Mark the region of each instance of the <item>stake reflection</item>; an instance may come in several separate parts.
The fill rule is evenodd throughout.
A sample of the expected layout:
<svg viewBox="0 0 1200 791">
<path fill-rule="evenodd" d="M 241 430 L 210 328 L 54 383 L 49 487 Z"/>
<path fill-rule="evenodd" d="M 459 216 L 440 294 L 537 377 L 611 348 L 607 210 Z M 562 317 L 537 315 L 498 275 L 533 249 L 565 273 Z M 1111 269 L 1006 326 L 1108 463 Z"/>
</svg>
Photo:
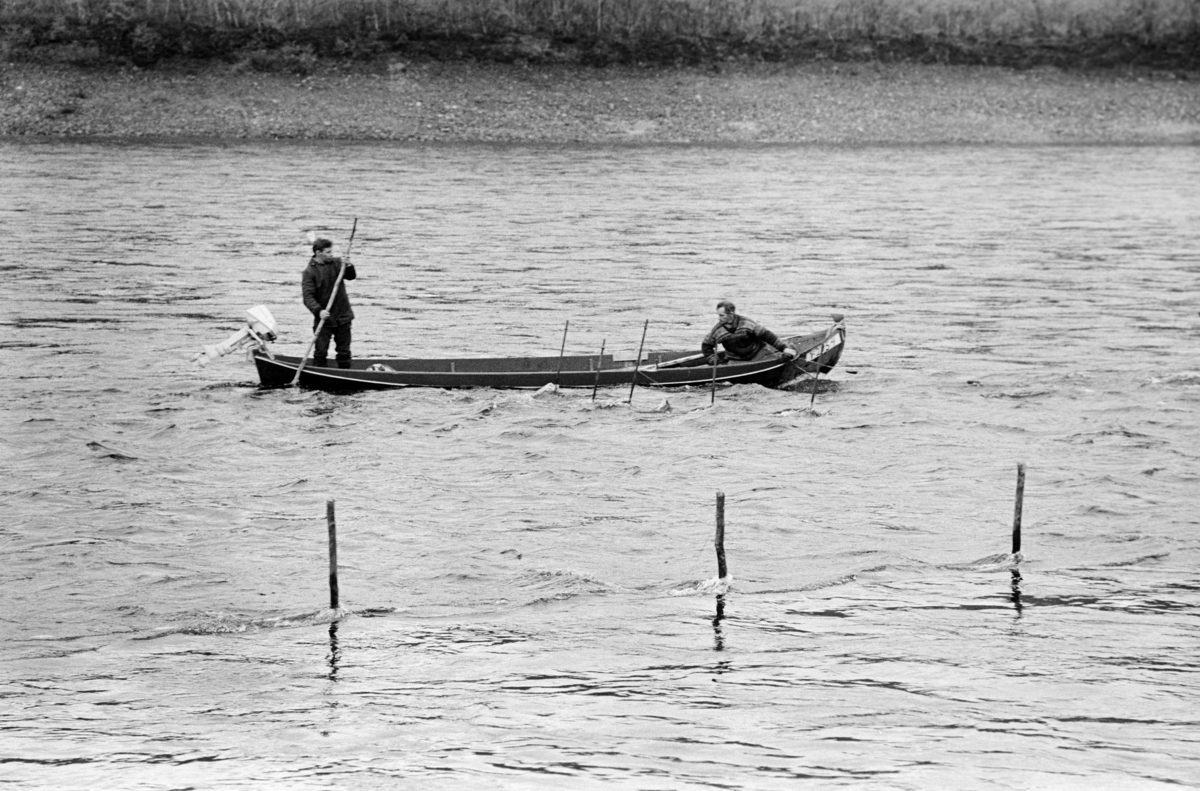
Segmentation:
<svg viewBox="0 0 1200 791">
<path fill-rule="evenodd" d="M 337 676 L 339 668 L 340 658 L 340 649 L 338 639 L 338 622 L 334 621 L 329 627 L 330 651 L 328 657 L 329 672 L 328 679 L 334 682 L 338 680 Z"/>
<path fill-rule="evenodd" d="M 724 651 L 724 638 L 721 623 L 724 617 L 725 598 L 723 594 L 716 597 L 716 614 L 712 621 L 714 633 L 714 651 Z"/>
<path fill-rule="evenodd" d="M 1020 616 L 1023 610 L 1023 606 L 1021 598 L 1020 584 L 1022 579 L 1020 571 L 1014 568 L 1011 572 L 1012 577 L 1011 586 L 1011 598 L 1018 617 Z"/>
</svg>

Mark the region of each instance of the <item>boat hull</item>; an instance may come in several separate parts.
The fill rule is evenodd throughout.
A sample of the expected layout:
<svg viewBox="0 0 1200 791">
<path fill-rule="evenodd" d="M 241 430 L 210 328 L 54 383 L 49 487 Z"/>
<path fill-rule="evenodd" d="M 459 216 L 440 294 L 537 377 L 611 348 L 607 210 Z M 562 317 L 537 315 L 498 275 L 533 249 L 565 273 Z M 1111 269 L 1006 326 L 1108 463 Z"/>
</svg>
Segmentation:
<svg viewBox="0 0 1200 791">
<path fill-rule="evenodd" d="M 662 387 L 710 385 L 714 377 L 713 368 L 692 352 L 651 352 L 640 365 L 614 360 L 611 355 L 517 358 L 482 358 L 410 359 L 368 358 L 352 360 L 350 368 L 318 367 L 309 362 L 300 373 L 299 386 L 330 391 L 428 387 L 450 389 L 475 388 L 514 389 L 538 389 L 552 383 L 564 388 L 630 386 L 636 378 L 637 386 Z M 819 368 L 825 374 L 837 363 L 845 344 L 845 326 L 840 322 L 827 331 L 787 339 L 801 353 L 794 361 L 779 357 L 753 362 L 731 362 L 716 366 L 716 381 L 721 383 L 754 384 L 773 388 L 810 375 Z M 275 354 L 260 348 L 253 356 L 263 387 L 282 387 L 292 384 L 302 358 Z"/>
</svg>

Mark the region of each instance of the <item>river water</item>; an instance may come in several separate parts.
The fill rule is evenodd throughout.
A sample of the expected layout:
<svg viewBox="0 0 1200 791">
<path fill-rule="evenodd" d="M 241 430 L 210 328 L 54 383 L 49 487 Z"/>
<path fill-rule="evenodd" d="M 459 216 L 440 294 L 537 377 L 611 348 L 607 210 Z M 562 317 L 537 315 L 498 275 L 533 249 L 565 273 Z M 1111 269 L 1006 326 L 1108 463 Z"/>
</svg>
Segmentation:
<svg viewBox="0 0 1200 791">
<path fill-rule="evenodd" d="M 795 787 L 1150 788 L 1197 784 L 1200 755 L 1200 149 L 1185 147 L 545 147 L 7 142 L 0 145 L 0 227 L 6 244 L 0 499 L 3 504 L 0 633 L 0 760 L 5 787 L 240 788 L 790 788 Z M 416 390 L 342 395 L 257 388 L 253 368 L 238 354 L 195 368 L 189 357 L 239 329 L 245 309 L 265 303 L 280 322 L 279 351 L 301 353 L 310 321 L 298 300 L 309 232 L 331 237 L 344 253 L 353 219 L 357 356 L 557 354 L 567 320 L 567 352 L 635 352 L 646 320 L 648 350 L 697 347 L 721 296 L 780 334 L 813 331 L 846 314 L 848 349 L 815 396 L 743 386 L 708 391 L 562 392 Z M 342 614 L 328 610 L 326 500 L 336 500 Z M 715 492 L 726 493 L 728 588 L 717 581 L 713 541 Z M 1026 464 L 1022 555 L 1010 555 L 1017 463 Z"/>
</svg>

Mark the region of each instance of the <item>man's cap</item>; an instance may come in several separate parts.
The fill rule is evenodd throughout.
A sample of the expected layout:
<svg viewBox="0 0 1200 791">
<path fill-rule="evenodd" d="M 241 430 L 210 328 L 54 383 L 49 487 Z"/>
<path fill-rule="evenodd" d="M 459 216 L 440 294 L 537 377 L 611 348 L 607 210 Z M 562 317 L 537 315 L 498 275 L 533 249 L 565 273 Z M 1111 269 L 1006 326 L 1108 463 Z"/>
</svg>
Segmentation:
<svg viewBox="0 0 1200 791">
<path fill-rule="evenodd" d="M 312 247 L 313 251 L 317 252 L 321 250 L 332 248 L 333 244 L 330 240 L 323 238 L 318 238 L 313 242 Z"/>
</svg>

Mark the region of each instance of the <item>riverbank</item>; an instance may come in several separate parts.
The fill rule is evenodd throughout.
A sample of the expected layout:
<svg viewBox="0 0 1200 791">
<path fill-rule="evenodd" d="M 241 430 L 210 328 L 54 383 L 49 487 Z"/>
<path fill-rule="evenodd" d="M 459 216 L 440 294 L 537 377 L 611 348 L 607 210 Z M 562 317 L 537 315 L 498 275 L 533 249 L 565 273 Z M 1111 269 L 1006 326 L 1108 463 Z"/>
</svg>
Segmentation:
<svg viewBox="0 0 1200 791">
<path fill-rule="evenodd" d="M 8 137 L 327 139 L 467 142 L 692 143 L 928 144 L 939 143 L 1022 144 L 1200 144 L 1200 75 L 1177 72 L 1018 70 L 996 67 L 864 63 L 639 68 L 391 60 L 368 66 L 324 65 L 308 75 L 257 72 L 218 63 L 183 63 L 155 69 L 9 63 L 0 65 L 0 135 Z"/>
</svg>

